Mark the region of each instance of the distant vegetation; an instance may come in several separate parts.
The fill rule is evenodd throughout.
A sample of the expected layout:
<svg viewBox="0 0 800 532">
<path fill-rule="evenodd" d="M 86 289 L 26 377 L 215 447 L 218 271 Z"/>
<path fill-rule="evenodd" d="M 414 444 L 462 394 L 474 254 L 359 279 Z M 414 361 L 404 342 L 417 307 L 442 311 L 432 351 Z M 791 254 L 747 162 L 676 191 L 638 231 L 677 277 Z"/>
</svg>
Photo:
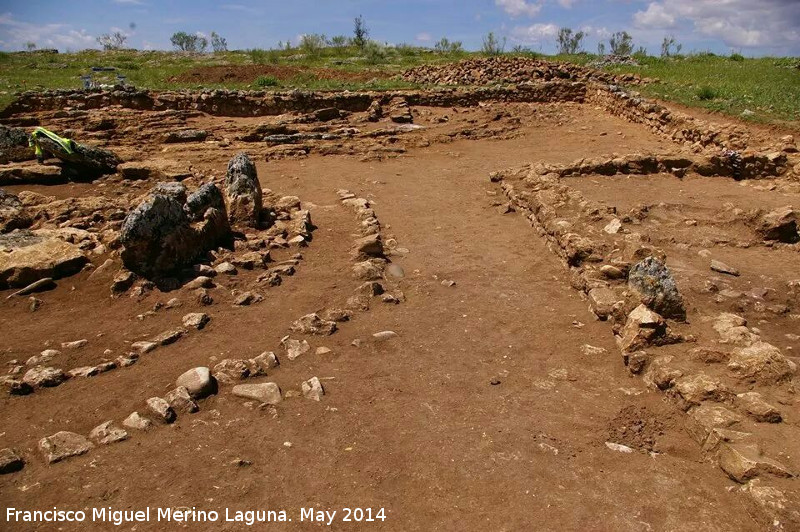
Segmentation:
<svg viewBox="0 0 800 532">
<path fill-rule="evenodd" d="M 585 52 L 585 33 L 562 27 L 556 39 L 558 55 L 544 56 L 521 45 L 506 49 L 506 39 L 492 32 L 483 37 L 479 52 L 465 52 L 462 43 L 443 37 L 431 47 L 384 43 L 370 39 L 370 31 L 364 18 L 360 16 L 353 20 L 353 34 L 329 37 L 319 34 L 306 34 L 296 44 L 286 40 L 269 49 L 228 50 L 227 39 L 213 31 L 209 38 L 199 33 L 177 32 L 169 39 L 178 53 L 124 49 L 128 38 L 121 32 L 101 35 L 97 40 L 104 51 L 92 50 L 63 54 L 40 53 L 34 41 L 26 43 L 25 48 L 30 54 L 0 53 L 0 109 L 8 104 L 17 92 L 31 89 L 80 87 L 80 77 L 94 66 L 117 66 L 134 86 L 158 89 L 197 88 L 274 89 L 278 88 L 376 90 L 412 87 L 393 76 L 408 68 L 423 64 L 450 62 L 472 57 L 521 56 L 585 64 L 596 62 L 607 53 L 636 56 L 634 64 L 617 64 L 613 61 L 599 62 L 605 69 L 615 73 L 630 72 L 661 81 L 633 88 L 649 96 L 700 107 L 766 122 L 793 122 L 800 129 L 800 83 L 799 60 L 790 58 L 745 58 L 738 51 L 722 57 L 705 51 L 686 54 L 674 36 L 664 36 L 659 57 L 652 57 L 625 32 L 614 33 L 607 41 L 598 43 L 597 54 Z M 222 66 L 230 67 L 262 65 L 265 72 L 253 72 L 253 78 L 222 83 L 180 82 L 180 75 L 199 67 Z M 341 76 L 318 76 L 315 69 L 344 72 Z"/>
</svg>

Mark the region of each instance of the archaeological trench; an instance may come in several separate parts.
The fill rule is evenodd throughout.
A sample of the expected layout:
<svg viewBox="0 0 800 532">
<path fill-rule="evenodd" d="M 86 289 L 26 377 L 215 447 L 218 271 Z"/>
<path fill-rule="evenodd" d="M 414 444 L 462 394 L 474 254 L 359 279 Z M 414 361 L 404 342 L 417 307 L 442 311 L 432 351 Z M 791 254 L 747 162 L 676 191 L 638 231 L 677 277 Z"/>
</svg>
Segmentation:
<svg viewBox="0 0 800 532">
<path fill-rule="evenodd" d="M 639 97 L 635 85 L 657 81 L 529 60 L 471 60 L 455 65 L 418 67 L 402 77 L 433 89 L 385 92 L 148 91 L 125 87 L 102 91 L 25 92 L 3 112 L 0 128 L 0 383 L 0 500 L 16 508 L 52 506 L 137 508 L 143 506 L 276 508 L 366 506 L 386 508 L 387 519 L 371 526 L 386 530 L 565 530 L 800 530 L 800 424 L 795 388 L 800 338 L 800 234 L 800 157 L 793 137 L 784 131 L 674 108 Z M 68 155 L 51 145 L 39 163 L 27 139 L 38 125 L 79 143 Z"/>
</svg>

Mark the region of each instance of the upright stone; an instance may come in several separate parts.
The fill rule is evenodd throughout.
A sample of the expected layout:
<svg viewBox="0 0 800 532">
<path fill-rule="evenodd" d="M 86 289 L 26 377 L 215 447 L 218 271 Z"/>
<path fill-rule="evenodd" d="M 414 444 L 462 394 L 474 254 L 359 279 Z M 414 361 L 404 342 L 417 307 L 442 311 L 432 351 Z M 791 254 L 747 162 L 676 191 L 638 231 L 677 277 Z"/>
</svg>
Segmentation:
<svg viewBox="0 0 800 532">
<path fill-rule="evenodd" d="M 649 308 L 666 318 L 681 320 L 685 320 L 686 314 L 682 298 L 671 272 L 661 260 L 651 256 L 639 262 L 631 268 L 628 279 L 628 286 L 639 294 L 642 302 Z"/>
<path fill-rule="evenodd" d="M 260 219 L 262 208 L 262 193 L 255 166 L 247 155 L 242 152 L 233 157 L 228 165 L 225 183 L 228 206 L 229 218 L 231 223 L 257 227 Z"/>
</svg>

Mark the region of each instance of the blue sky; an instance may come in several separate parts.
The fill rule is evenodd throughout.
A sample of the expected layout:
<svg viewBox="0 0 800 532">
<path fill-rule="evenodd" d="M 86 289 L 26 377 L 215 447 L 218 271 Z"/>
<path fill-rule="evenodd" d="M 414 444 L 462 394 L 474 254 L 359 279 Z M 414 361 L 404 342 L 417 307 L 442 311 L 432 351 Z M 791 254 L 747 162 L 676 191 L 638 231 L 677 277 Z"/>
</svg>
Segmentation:
<svg viewBox="0 0 800 532">
<path fill-rule="evenodd" d="M 98 47 L 95 36 L 117 30 L 129 34 L 127 45 L 142 49 L 170 49 L 169 37 L 176 31 L 209 33 L 215 31 L 227 39 L 230 49 L 274 46 L 280 41 L 297 41 L 303 33 L 322 33 L 328 36 L 351 34 L 353 17 L 363 15 L 374 39 L 384 42 L 430 45 L 443 36 L 463 42 L 467 49 L 479 49 L 483 35 L 491 31 L 507 38 L 509 47 L 519 44 L 542 52 L 554 52 L 557 29 L 564 26 L 586 31 L 585 49 L 592 51 L 613 32 L 624 30 L 634 35 L 634 42 L 657 54 L 664 35 L 674 35 L 687 51 L 703 49 L 725 54 L 733 50 L 748 55 L 800 55 L 800 0 L 411 0 L 292 0 L 288 1 L 208 0 L 29 0 L 24 2 L 0 0 L 0 50 L 19 50 L 29 41 L 64 51 Z"/>
</svg>

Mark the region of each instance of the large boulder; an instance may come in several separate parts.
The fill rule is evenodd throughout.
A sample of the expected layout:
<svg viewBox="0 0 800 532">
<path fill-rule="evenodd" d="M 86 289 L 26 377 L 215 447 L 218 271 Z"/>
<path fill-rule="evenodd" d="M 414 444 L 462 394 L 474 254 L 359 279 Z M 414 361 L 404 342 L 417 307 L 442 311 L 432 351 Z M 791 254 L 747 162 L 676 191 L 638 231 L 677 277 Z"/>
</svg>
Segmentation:
<svg viewBox="0 0 800 532">
<path fill-rule="evenodd" d="M 0 164 L 5 164 L 9 162 L 16 162 L 34 159 L 34 150 L 29 146 L 27 133 L 22 128 L 16 128 L 0 125 Z"/>
<path fill-rule="evenodd" d="M 642 303 L 662 316 L 672 319 L 685 320 L 686 312 L 681 295 L 672 274 L 663 262 L 657 258 L 651 256 L 634 265 L 629 272 L 628 283 L 629 288 L 633 289 L 640 297 Z"/>
<path fill-rule="evenodd" d="M 68 230 L 17 230 L 10 233 L 0 235 L 0 289 L 11 287 L 23 287 L 46 277 L 55 279 L 72 275 L 80 271 L 87 261 L 83 251 L 76 245 L 61 238 L 68 237 Z"/>
<path fill-rule="evenodd" d="M 258 179 L 256 168 L 246 153 L 239 153 L 231 159 L 228 165 L 225 183 L 230 223 L 239 223 L 253 227 L 258 225 L 263 207 L 261 186 Z"/>
<path fill-rule="evenodd" d="M 46 136 L 40 136 L 37 141 L 44 152 L 48 153 L 61 160 L 69 167 L 88 177 L 115 173 L 121 161 L 115 153 L 105 149 L 72 142 L 72 153 L 68 152 L 58 143 Z"/>
<path fill-rule="evenodd" d="M 152 195 L 137 207 L 125 218 L 120 233 L 120 241 L 123 246 L 121 255 L 123 262 L 128 269 L 146 277 L 158 278 L 170 275 L 190 264 L 209 250 L 226 243 L 230 238 L 230 228 L 224 208 L 196 206 L 194 210 L 189 208 L 182 203 L 183 195 L 170 193 L 166 188 L 157 186 Z M 222 196 L 217 189 L 216 195 Z"/>
</svg>

